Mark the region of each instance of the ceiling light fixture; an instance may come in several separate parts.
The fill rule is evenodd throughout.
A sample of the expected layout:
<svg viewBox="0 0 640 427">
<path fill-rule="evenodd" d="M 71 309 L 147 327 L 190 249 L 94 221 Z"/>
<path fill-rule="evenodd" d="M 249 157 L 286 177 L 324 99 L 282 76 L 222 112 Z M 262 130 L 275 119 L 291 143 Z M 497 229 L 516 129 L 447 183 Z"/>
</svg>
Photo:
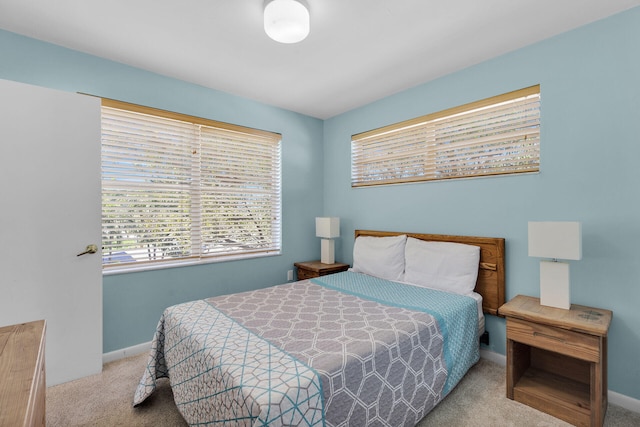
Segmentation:
<svg viewBox="0 0 640 427">
<path fill-rule="evenodd" d="M 281 43 L 296 43 L 305 39 L 309 33 L 310 28 L 309 21 L 310 19 L 309 12 L 306 6 L 297 0 L 267 0 L 264 9 L 264 28 L 267 35 L 274 40 Z"/>
</svg>

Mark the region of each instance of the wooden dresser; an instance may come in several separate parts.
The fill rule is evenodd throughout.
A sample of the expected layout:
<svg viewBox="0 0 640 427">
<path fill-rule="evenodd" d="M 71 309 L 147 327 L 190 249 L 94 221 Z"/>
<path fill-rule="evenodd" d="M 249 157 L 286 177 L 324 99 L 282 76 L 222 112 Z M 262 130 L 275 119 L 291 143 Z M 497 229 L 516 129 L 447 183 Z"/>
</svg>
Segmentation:
<svg viewBox="0 0 640 427">
<path fill-rule="evenodd" d="M 0 328 L 0 427 L 39 426 L 44 426 L 46 422 L 45 415 L 45 397 L 46 391 L 45 368 L 45 335 L 46 325 L 44 320 L 8 326 Z"/>
</svg>

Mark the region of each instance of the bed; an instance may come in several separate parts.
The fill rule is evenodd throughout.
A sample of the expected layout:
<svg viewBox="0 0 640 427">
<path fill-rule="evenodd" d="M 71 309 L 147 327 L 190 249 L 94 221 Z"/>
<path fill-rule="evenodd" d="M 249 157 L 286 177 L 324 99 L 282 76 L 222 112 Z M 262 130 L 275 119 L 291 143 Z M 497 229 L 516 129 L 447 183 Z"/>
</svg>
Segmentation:
<svg viewBox="0 0 640 427">
<path fill-rule="evenodd" d="M 157 379 L 168 376 L 178 409 L 190 425 L 260 426 L 266 425 L 337 426 L 349 425 L 414 426 L 451 391 L 479 357 L 478 335 L 483 331 L 484 314 L 495 314 L 504 301 L 504 239 L 478 237 L 356 230 L 353 267 L 346 272 L 251 291 L 184 303 L 167 308 L 162 315 L 153 339 L 148 363 L 134 397 L 134 406 L 140 405 L 155 389 Z"/>
</svg>

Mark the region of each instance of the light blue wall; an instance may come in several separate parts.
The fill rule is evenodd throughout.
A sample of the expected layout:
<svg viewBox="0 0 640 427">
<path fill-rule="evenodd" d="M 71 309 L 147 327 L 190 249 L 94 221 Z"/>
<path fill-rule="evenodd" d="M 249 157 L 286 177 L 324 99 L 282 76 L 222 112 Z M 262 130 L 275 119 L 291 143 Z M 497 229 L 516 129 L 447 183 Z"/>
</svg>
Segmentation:
<svg viewBox="0 0 640 427">
<path fill-rule="evenodd" d="M 103 351 L 108 352 L 150 341 L 163 309 L 170 305 L 194 299 L 277 284 L 285 282 L 287 270 L 293 269 L 293 262 L 319 258 L 319 245 L 314 232 L 314 218 L 322 213 L 322 152 L 323 123 L 319 120 L 248 100 L 165 77 L 0 30 L 0 78 L 69 91 L 87 93 L 246 126 L 282 133 L 282 196 L 283 234 L 282 255 L 248 260 L 217 263 L 207 265 L 119 275 L 105 277 L 103 282 L 104 320 L 104 334 Z"/>
<path fill-rule="evenodd" d="M 506 238 L 506 284 L 507 300 L 518 294 L 539 296 L 538 260 L 527 256 L 527 222 L 533 220 L 567 220 L 583 222 L 583 260 L 571 262 L 572 302 L 610 309 L 614 312 L 609 338 L 609 389 L 640 399 L 640 250 L 640 91 L 640 7 L 573 31 L 456 73 L 325 121 L 325 160 L 324 169 L 325 215 L 341 216 L 343 237 L 337 259 L 352 262 L 353 232 L 354 228 L 502 237 Z M 350 135 L 538 83 L 541 87 L 542 110 L 541 141 L 541 169 L 539 174 L 355 189 L 350 188 Z M 502 319 L 490 315 L 486 324 L 491 336 L 490 350 L 505 354 L 505 327 Z"/>
</svg>

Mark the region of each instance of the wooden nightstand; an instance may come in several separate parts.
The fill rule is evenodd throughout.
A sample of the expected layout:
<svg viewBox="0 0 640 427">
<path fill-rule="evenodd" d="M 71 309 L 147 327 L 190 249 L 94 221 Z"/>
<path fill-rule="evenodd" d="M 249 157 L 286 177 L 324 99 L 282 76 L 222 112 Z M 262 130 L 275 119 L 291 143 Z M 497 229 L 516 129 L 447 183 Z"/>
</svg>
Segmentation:
<svg viewBox="0 0 640 427">
<path fill-rule="evenodd" d="M 303 280 L 340 272 L 345 271 L 349 268 L 348 264 L 339 263 L 329 264 L 325 264 L 318 261 L 310 261 L 306 262 L 297 262 L 293 264 L 297 269 L 297 276 L 298 280 Z"/>
<path fill-rule="evenodd" d="M 519 295 L 498 309 L 500 314 L 506 316 L 507 328 L 507 397 L 579 426 L 602 426 L 607 407 L 607 335 L 612 316 L 612 311 L 576 305 L 567 310 L 540 305 L 538 298 Z"/>
</svg>

